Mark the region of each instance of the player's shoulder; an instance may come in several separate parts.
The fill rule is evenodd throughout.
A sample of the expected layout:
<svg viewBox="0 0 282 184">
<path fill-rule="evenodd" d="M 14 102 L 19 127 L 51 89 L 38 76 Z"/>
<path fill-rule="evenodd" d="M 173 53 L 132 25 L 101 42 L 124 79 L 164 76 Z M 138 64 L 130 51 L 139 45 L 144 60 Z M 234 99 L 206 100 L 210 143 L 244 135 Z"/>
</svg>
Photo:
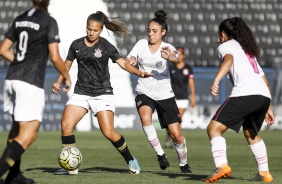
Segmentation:
<svg viewBox="0 0 282 184">
<path fill-rule="evenodd" d="M 148 45 L 148 40 L 146 39 L 142 39 L 138 40 L 139 41 L 135 44 L 138 45 L 142 45 L 140 44 L 144 45 Z"/>
<path fill-rule="evenodd" d="M 113 45 L 109 42 L 111 41 L 109 41 L 105 38 L 101 36 L 99 38 L 99 42 L 102 44 L 109 45 Z"/>
<path fill-rule="evenodd" d="M 85 36 L 83 37 L 78 38 L 74 40 L 73 40 L 71 45 L 78 45 L 82 43 L 83 45 Z"/>
</svg>

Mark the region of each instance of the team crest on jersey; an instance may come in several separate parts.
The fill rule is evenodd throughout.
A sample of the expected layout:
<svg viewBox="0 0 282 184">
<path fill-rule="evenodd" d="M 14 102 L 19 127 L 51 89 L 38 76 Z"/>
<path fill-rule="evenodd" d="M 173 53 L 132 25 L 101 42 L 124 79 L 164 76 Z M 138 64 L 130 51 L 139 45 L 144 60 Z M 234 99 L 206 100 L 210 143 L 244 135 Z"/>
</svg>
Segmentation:
<svg viewBox="0 0 282 184">
<path fill-rule="evenodd" d="M 94 55 L 97 59 L 98 58 L 102 57 L 102 50 L 99 49 L 95 49 L 95 51 Z"/>
<path fill-rule="evenodd" d="M 184 69 L 183 72 L 184 75 L 188 75 L 189 73 L 188 69 Z"/>
<path fill-rule="evenodd" d="M 160 69 L 162 65 L 162 61 L 158 61 L 156 62 L 156 66 L 159 70 Z"/>
</svg>

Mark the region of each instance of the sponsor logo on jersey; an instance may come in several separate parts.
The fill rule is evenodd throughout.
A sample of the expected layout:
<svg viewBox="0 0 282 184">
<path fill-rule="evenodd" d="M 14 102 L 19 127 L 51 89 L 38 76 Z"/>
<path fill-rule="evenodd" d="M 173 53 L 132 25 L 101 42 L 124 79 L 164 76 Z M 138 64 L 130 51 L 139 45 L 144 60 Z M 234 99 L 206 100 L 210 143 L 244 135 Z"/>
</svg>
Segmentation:
<svg viewBox="0 0 282 184">
<path fill-rule="evenodd" d="M 27 21 L 17 21 L 16 23 L 15 21 L 15 26 L 16 28 L 21 27 L 25 27 L 30 28 L 35 30 L 39 30 L 40 26 L 39 24 L 33 22 Z"/>
<path fill-rule="evenodd" d="M 95 49 L 95 51 L 94 55 L 97 59 L 98 58 L 102 57 L 102 50 L 99 49 Z"/>
</svg>

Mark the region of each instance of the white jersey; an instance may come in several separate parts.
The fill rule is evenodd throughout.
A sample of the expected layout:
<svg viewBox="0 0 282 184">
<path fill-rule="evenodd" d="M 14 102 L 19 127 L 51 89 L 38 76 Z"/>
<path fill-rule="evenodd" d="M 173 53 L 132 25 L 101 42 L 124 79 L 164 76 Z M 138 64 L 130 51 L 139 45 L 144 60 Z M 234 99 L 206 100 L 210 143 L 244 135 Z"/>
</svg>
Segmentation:
<svg viewBox="0 0 282 184">
<path fill-rule="evenodd" d="M 174 50 L 177 53 L 176 49 L 172 45 L 168 43 L 162 42 L 157 52 L 152 54 L 149 49 L 148 44 L 148 40 L 144 39 L 140 39 L 135 45 L 129 54 L 128 57 L 132 56 L 136 58 L 139 68 L 139 70 L 143 72 L 147 72 L 153 74 L 153 77 L 143 78 L 139 78 L 138 83 L 135 90 L 137 94 L 144 94 L 155 100 L 161 100 L 170 98 L 174 96 L 170 81 L 170 76 L 169 72 L 168 61 L 161 57 L 161 47 L 167 46 L 170 50 Z"/>
<path fill-rule="evenodd" d="M 265 96 L 271 98 L 271 94 L 262 77 L 264 75 L 265 75 L 262 69 L 255 58 L 252 58 L 246 54 L 240 45 L 237 41 L 232 39 L 221 44 L 218 48 L 219 57 L 222 58 L 227 54 L 231 54 L 234 60 L 232 65 L 229 71 L 229 79 L 233 84 L 233 88 L 230 97 L 244 96 L 253 95 L 260 95 Z"/>
</svg>

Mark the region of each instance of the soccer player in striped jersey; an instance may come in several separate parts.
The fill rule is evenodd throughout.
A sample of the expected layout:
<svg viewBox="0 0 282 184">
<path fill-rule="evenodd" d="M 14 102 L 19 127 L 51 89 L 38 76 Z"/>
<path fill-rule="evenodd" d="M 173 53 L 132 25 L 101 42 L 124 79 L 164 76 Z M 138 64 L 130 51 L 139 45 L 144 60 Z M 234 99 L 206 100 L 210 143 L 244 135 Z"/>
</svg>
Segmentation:
<svg viewBox="0 0 282 184">
<path fill-rule="evenodd" d="M 9 170 L 5 183 L 34 183 L 34 180 L 24 177 L 20 171 L 21 157 L 24 152 L 36 139 L 38 131 L 43 115 L 45 100 L 44 87 L 43 89 L 46 67 L 49 55 L 55 67 L 61 74 L 67 86 L 63 91 L 68 91 L 71 84 L 68 72 L 59 53 L 58 44 L 60 41 L 57 22 L 48 13 L 49 0 L 33 0 L 33 7 L 17 17 L 16 17 L 5 36 L 0 48 L 0 55 L 10 62 L 11 62 L 8 70 L 4 85 L 4 111 L 7 111 L 11 114 L 13 122 L 8 138 L 8 143 L 0 160 L 0 178 Z M 13 52 L 12 47 L 16 42 L 15 53 Z"/>
</svg>

